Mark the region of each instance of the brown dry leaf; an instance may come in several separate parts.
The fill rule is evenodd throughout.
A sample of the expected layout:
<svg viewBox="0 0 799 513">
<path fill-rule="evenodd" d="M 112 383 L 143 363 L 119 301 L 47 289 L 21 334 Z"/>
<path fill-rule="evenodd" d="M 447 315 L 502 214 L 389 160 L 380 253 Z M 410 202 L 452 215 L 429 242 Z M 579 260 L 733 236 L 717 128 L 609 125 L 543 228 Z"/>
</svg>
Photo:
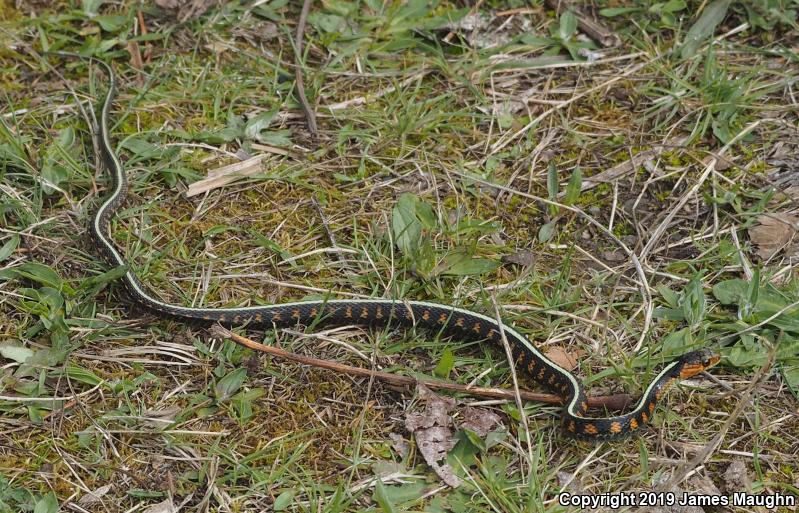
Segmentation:
<svg viewBox="0 0 799 513">
<path fill-rule="evenodd" d="M 612 251 L 605 251 L 601 252 L 601 257 L 606 261 L 610 263 L 626 261 L 628 259 L 627 254 L 620 250 L 614 250 Z"/>
<path fill-rule="evenodd" d="M 799 227 L 799 220 L 796 216 L 784 213 L 772 213 L 760 215 L 758 218 L 759 225 L 753 227 L 748 230 L 749 236 L 752 243 L 757 249 L 757 255 L 764 260 L 768 260 L 783 248 L 797 238 Z"/>
<path fill-rule="evenodd" d="M 142 511 L 142 513 L 177 513 L 179 510 L 174 504 L 171 498 L 168 498 L 163 501 L 153 505 Z"/>
<path fill-rule="evenodd" d="M 722 156 L 718 155 L 707 155 L 701 162 L 702 166 L 705 167 L 710 163 L 712 159 L 716 158 L 716 163 L 714 167 L 715 171 L 724 171 L 732 167 L 733 167 L 734 163 Z"/>
<path fill-rule="evenodd" d="M 501 258 L 502 262 L 520 265 L 524 267 L 528 267 L 534 264 L 537 256 L 532 251 L 526 250 L 522 250 L 511 254 L 502 256 Z"/>
<path fill-rule="evenodd" d="M 459 426 L 462 429 L 468 429 L 474 432 L 483 439 L 492 429 L 500 423 L 500 417 L 495 413 L 487 409 L 472 407 L 466 407 L 462 413 L 462 420 Z"/>
<path fill-rule="evenodd" d="M 417 446 L 425 461 L 446 484 L 454 488 L 460 485 L 460 480 L 454 473 L 449 464 L 440 462 L 446 458 L 448 453 L 456 444 L 450 427 L 452 420 L 449 413 L 455 406 L 455 399 L 438 396 L 426 387 L 422 385 L 417 385 L 417 394 L 427 402 L 424 413 L 412 413 L 406 416 L 405 424 L 407 429 L 414 434 Z"/>
<path fill-rule="evenodd" d="M 545 353 L 546 357 L 554 363 L 567 371 L 573 370 L 577 365 L 577 355 L 571 353 L 560 347 L 556 346 L 547 349 Z"/>
<path fill-rule="evenodd" d="M 107 484 L 88 492 L 78 500 L 78 504 L 85 506 L 93 505 L 102 501 L 102 497 L 108 493 L 111 490 L 112 486 L 111 484 Z"/>
</svg>

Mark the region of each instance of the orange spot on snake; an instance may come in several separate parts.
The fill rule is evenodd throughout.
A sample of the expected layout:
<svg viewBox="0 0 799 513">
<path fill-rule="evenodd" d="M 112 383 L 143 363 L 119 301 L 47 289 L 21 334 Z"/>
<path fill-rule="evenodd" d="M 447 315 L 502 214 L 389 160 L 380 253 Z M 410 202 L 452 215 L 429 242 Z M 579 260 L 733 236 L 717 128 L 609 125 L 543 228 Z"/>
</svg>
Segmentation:
<svg viewBox="0 0 799 513">
<path fill-rule="evenodd" d="M 610 432 L 616 434 L 621 432 L 622 431 L 622 427 L 620 423 L 618 422 L 612 422 L 610 428 Z"/>
<path fill-rule="evenodd" d="M 584 433 L 593 435 L 598 433 L 598 430 L 594 424 L 589 424 L 585 425 L 583 429 Z"/>
</svg>

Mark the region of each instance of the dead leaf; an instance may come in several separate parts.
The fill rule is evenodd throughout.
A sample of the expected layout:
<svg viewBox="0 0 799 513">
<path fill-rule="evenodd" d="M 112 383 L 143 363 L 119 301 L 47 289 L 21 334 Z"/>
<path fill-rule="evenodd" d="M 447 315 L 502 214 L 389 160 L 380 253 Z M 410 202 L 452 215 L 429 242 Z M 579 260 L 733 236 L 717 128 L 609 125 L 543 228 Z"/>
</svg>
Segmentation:
<svg viewBox="0 0 799 513">
<path fill-rule="evenodd" d="M 470 46 L 477 48 L 489 48 L 505 44 L 511 39 L 512 35 L 504 31 L 497 30 L 491 26 L 492 18 L 476 11 L 465 16 L 456 22 L 452 22 L 443 26 L 452 32 L 460 34 L 468 42 Z"/>
<path fill-rule="evenodd" d="M 373 474 L 381 480 L 385 482 L 386 478 L 393 476 L 407 474 L 408 470 L 402 463 L 391 461 L 378 460 L 372 464 L 372 468 Z"/>
<path fill-rule="evenodd" d="M 532 265 L 535 261 L 535 255 L 532 251 L 526 250 L 522 250 L 511 254 L 502 256 L 501 258 L 502 262 L 507 263 L 520 265 L 524 267 L 528 267 Z"/>
<path fill-rule="evenodd" d="M 406 458 L 410 451 L 410 447 L 408 443 L 402 435 L 395 433 L 390 433 L 389 436 L 392 442 L 392 447 L 395 451 L 402 459 Z"/>
<path fill-rule="evenodd" d="M 144 411 L 142 424 L 149 427 L 162 428 L 162 429 L 172 424 L 177 416 L 182 410 L 180 407 L 174 406 L 164 408 Z"/>
<path fill-rule="evenodd" d="M 415 432 L 416 443 L 425 461 L 446 484 L 454 488 L 460 486 L 460 480 L 454 473 L 451 467 L 448 463 L 440 464 L 441 461 L 446 459 L 448 452 L 455 446 L 456 442 L 450 429 L 445 427 L 436 426 Z"/>
<path fill-rule="evenodd" d="M 171 498 L 168 498 L 163 501 L 159 503 L 153 505 L 149 507 L 142 511 L 142 513 L 177 513 L 178 509 L 173 503 Z"/>
<path fill-rule="evenodd" d="M 462 411 L 462 420 L 459 426 L 460 429 L 468 429 L 474 432 L 483 439 L 492 429 L 500 423 L 500 417 L 495 413 L 485 408 L 467 407 Z"/>
<path fill-rule="evenodd" d="M 560 367 L 568 371 L 575 369 L 577 365 L 577 357 L 571 353 L 560 347 L 556 346 L 547 349 L 545 353 L 547 358 Z"/>
<path fill-rule="evenodd" d="M 420 429 L 428 428 L 436 426 L 448 427 L 453 423 L 449 413 L 455 406 L 455 400 L 451 398 L 437 395 L 428 388 L 421 384 L 417 386 L 417 392 L 420 398 L 427 402 L 424 413 L 412 413 L 407 416 L 405 421 L 406 427 L 412 433 Z"/>
<path fill-rule="evenodd" d="M 726 490 L 729 492 L 744 491 L 751 490 L 752 482 L 747 470 L 746 464 L 741 460 L 734 460 L 728 467 L 723 476 Z"/>
<path fill-rule="evenodd" d="M 417 385 L 418 396 L 427 402 L 424 412 L 420 413 L 416 412 L 407 415 L 405 421 L 406 428 L 413 434 L 420 452 L 425 461 L 446 484 L 454 488 L 460 485 L 460 480 L 454 473 L 452 468 L 446 463 L 441 463 L 456 443 L 451 429 L 452 421 L 449 412 L 455 407 L 455 399 L 439 396 L 423 385 Z"/>
<path fill-rule="evenodd" d="M 724 157 L 719 155 L 707 155 L 702 161 L 702 166 L 705 167 L 715 158 L 716 162 L 714 169 L 717 171 L 724 171 L 730 168 L 734 165 L 731 161 Z"/>
<path fill-rule="evenodd" d="M 748 230 L 750 240 L 757 249 L 757 255 L 764 260 L 768 260 L 797 237 L 797 232 L 799 229 L 799 218 L 796 216 L 784 213 L 772 213 L 760 215 L 758 218 L 759 225 L 753 227 Z"/>
<path fill-rule="evenodd" d="M 614 250 L 612 251 L 605 251 L 601 252 L 601 257 L 606 261 L 611 263 L 614 262 L 620 262 L 628 260 L 627 254 L 620 250 Z"/>
<path fill-rule="evenodd" d="M 113 485 L 107 484 L 89 492 L 78 500 L 78 504 L 84 506 L 88 506 L 100 502 L 102 497 L 108 493 L 111 489 Z"/>
</svg>

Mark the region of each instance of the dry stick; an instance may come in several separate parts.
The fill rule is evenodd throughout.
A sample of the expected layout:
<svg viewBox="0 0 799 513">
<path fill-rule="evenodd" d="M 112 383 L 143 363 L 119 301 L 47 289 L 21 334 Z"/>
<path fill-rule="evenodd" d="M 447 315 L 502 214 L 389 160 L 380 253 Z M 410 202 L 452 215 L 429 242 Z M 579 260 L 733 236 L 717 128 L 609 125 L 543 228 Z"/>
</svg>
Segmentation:
<svg viewBox="0 0 799 513">
<path fill-rule="evenodd" d="M 516 396 L 515 391 L 496 388 L 472 387 L 455 383 L 441 381 L 421 379 L 341 364 L 335 362 L 297 354 L 272 346 L 268 346 L 234 333 L 219 325 L 215 325 L 210 329 L 213 336 L 228 338 L 245 347 L 299 363 L 350 375 L 373 378 L 396 386 L 411 387 L 421 384 L 430 388 L 455 391 L 477 396 L 498 399 L 514 400 Z M 623 409 L 632 400 L 628 394 L 615 394 L 617 395 L 589 397 L 587 401 L 590 407 L 617 411 Z M 564 404 L 564 398 L 551 394 L 536 393 L 523 390 L 519 390 L 519 397 L 528 401 L 534 401 L 558 405 Z"/>
<path fill-rule="evenodd" d="M 296 88 L 309 131 L 313 136 L 317 136 L 317 124 L 315 114 L 308 101 L 305 92 L 303 77 L 303 66 L 302 51 L 305 27 L 307 18 L 312 0 L 304 0 L 303 5 L 297 27 L 295 39 L 295 78 Z"/>
</svg>

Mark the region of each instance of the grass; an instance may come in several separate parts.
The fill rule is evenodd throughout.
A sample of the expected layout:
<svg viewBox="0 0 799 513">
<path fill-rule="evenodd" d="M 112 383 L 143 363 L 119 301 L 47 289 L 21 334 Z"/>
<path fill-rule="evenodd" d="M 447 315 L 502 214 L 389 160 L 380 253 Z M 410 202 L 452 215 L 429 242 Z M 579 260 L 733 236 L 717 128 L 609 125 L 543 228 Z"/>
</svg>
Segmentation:
<svg viewBox="0 0 799 513">
<path fill-rule="evenodd" d="M 312 7 L 304 53 L 306 88 L 319 116 L 320 137 L 309 138 L 294 92 L 293 31 L 300 6 L 284 2 L 226 3 L 183 23 L 156 7 L 132 3 L 0 4 L 0 289 L 1 386 L 0 511 L 158 511 L 170 504 L 184 511 L 563 511 L 556 494 L 667 490 L 742 492 L 728 469 L 743 462 L 752 492 L 797 494 L 799 340 L 796 232 L 780 251 L 764 259 L 748 236 L 765 213 L 784 217 L 797 211 L 796 181 L 779 181 L 795 166 L 797 5 L 771 0 L 728 3 L 717 23 L 708 14 L 725 2 L 639 2 L 628 10 L 600 1 L 598 20 L 621 36 L 622 46 L 603 50 L 582 41 L 571 20 L 542 5 L 490 2 L 463 10 L 457 4 L 329 2 Z M 272 359 L 189 327 L 143 315 L 130 305 L 85 233 L 109 179 L 98 169 L 85 115 L 105 93 L 106 79 L 85 61 L 44 55 L 46 50 L 70 50 L 107 59 L 121 76 L 112 129 L 132 187 L 112 226 L 113 237 L 143 281 L 165 301 L 186 305 L 224 306 L 282 302 L 327 294 L 436 300 L 492 313 L 496 302 L 508 320 L 546 349 L 561 348 L 578 359 L 577 373 L 595 393 L 642 392 L 662 361 L 695 347 L 714 346 L 725 356 L 720 366 L 670 392 L 644 436 L 595 446 L 562 437 L 555 407 L 461 397 L 463 404 L 481 404 L 500 414 L 503 422 L 484 441 L 461 431 L 449 457 L 464 485 L 451 490 L 427 466 L 403 424 L 406 413 L 423 408 L 413 392 Z M 512 387 L 510 369 L 502 351 L 421 331 L 347 329 L 264 333 L 265 342 L 339 362 L 487 386 Z M 198 197 L 185 198 L 187 185 L 235 159 L 238 152 L 266 153 L 262 172 Z M 599 173 L 652 149 L 659 153 L 612 182 L 579 189 Z M 629 258 L 604 230 L 611 232 L 639 256 L 645 287 Z M 475 32 L 447 20 L 477 12 Z M 485 33 L 504 38 L 502 46 L 479 46 Z M 709 158 L 724 151 L 724 161 L 705 175 Z M 697 32 L 701 37 L 693 51 L 682 42 Z M 583 46 L 600 56 L 587 63 Z M 520 386 L 535 387 L 519 370 Z"/>
</svg>

